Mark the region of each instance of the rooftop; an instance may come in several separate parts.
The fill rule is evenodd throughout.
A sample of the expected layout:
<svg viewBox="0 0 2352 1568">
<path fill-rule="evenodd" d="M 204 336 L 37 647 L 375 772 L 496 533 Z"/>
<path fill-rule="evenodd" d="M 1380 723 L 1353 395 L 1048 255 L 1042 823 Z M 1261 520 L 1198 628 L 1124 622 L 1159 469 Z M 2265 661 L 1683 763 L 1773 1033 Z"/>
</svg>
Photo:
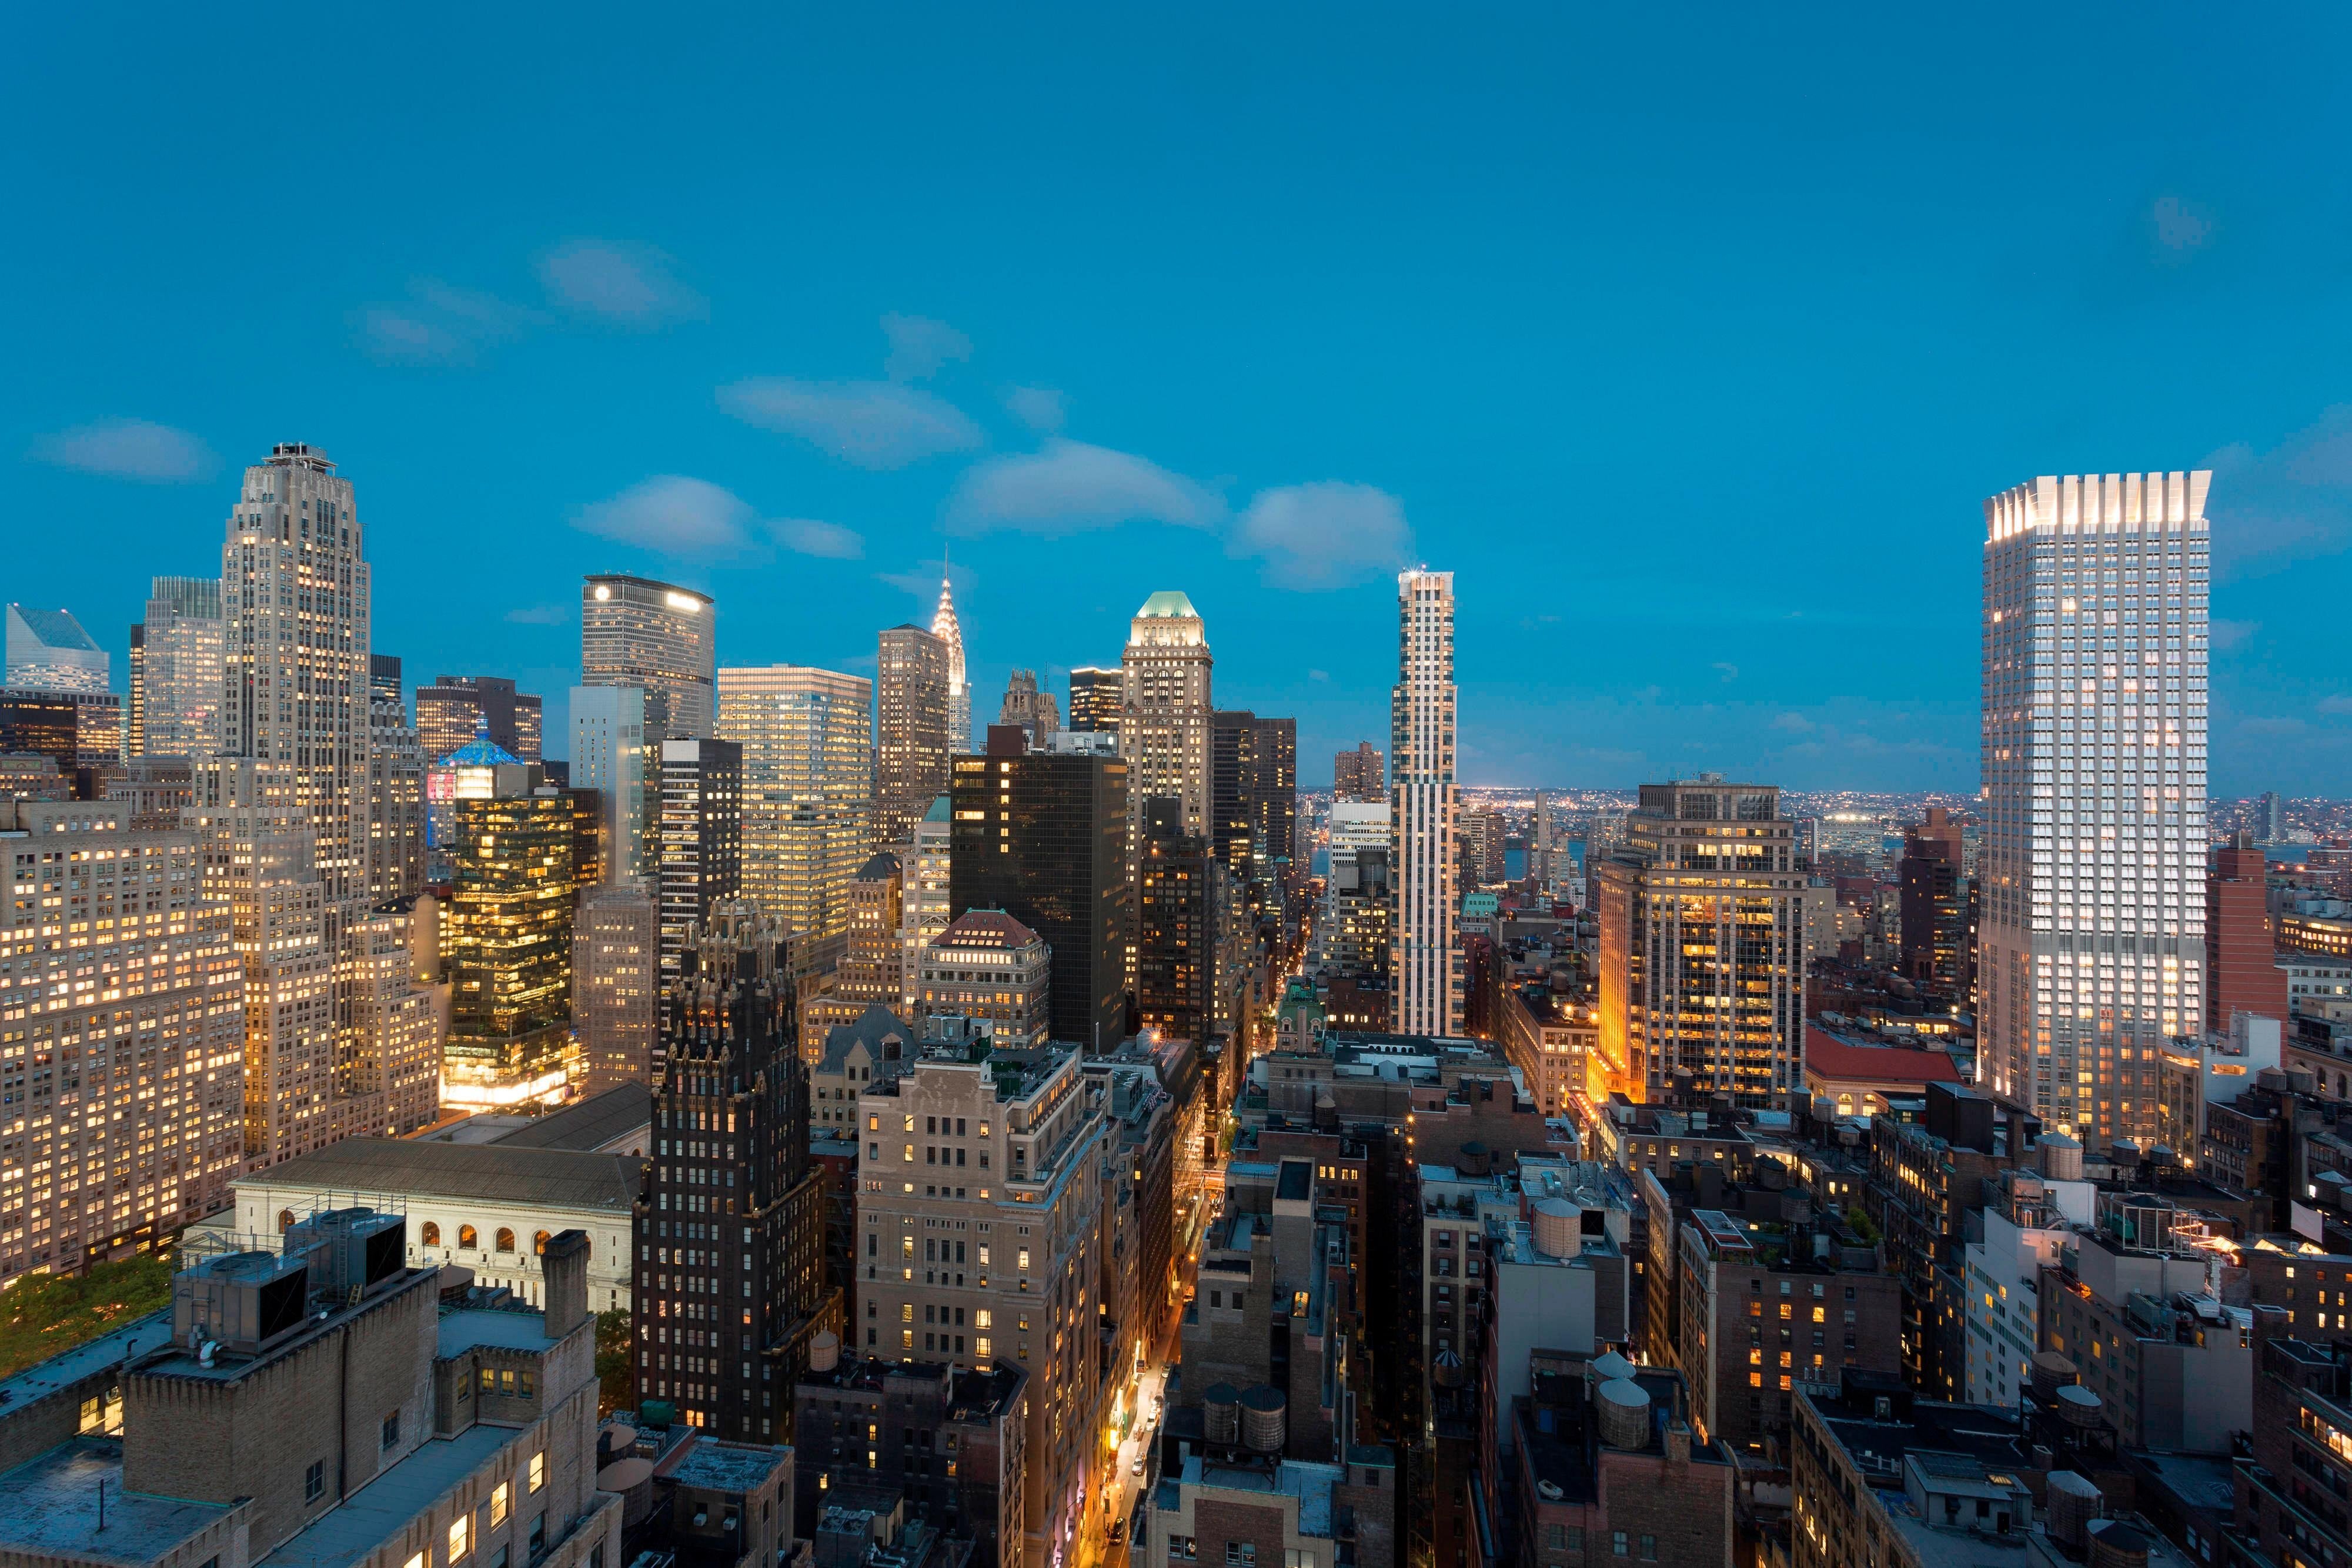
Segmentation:
<svg viewBox="0 0 2352 1568">
<path fill-rule="evenodd" d="M 32 1558 L 135 1562 L 160 1559 L 192 1536 L 232 1513 L 235 1507 L 123 1491 L 121 1444 L 104 1439 L 78 1439 L 62 1445 L 0 1477 L 0 1552 Z M 99 1532 L 100 1497 L 104 1497 L 104 1534 Z"/>
<path fill-rule="evenodd" d="M 1198 613 L 1186 594 L 1180 591 L 1158 591 L 1150 595 L 1137 614 L 1137 618 L 1183 618 L 1199 619 Z"/>
<path fill-rule="evenodd" d="M 1335 1465 L 1286 1459 L 1255 1463 L 1229 1463 L 1208 1459 L 1196 1452 L 1186 1456 L 1181 1478 L 1182 1486 L 1297 1498 L 1300 1536 L 1330 1539 L 1333 1528 L 1335 1489 L 1344 1479 L 1344 1472 Z M 1170 1508 L 1163 1488 L 1161 1508 Z"/>
<path fill-rule="evenodd" d="M 1847 1042 L 1816 1026 L 1807 1024 L 1805 1070 L 1826 1078 L 1895 1083 L 1962 1082 L 1962 1077 L 1951 1056 L 1945 1051 L 1892 1045 L 1879 1046 Z"/>
<path fill-rule="evenodd" d="M 393 1194 L 437 1197 L 628 1215 L 642 1186 L 645 1161 L 637 1156 L 520 1145 L 506 1140 L 482 1145 L 376 1138 L 351 1138 L 261 1171 L 246 1179 L 257 1186 L 299 1186 L 348 1195 Z M 601 1096 L 580 1108 L 583 1112 L 610 1096 Z M 583 1136 L 583 1124 L 571 1131 Z"/>
<path fill-rule="evenodd" d="M 475 1345 L 530 1352 L 543 1352 L 552 1349 L 556 1342 L 546 1336 L 544 1314 L 540 1311 L 497 1308 L 460 1308 L 441 1312 L 437 1327 L 437 1357 L 449 1360 Z"/>
<path fill-rule="evenodd" d="M 551 1114 L 530 1118 L 517 1129 L 501 1134 L 489 1141 L 505 1149 L 539 1148 L 590 1153 L 600 1151 L 650 1125 L 652 1113 L 651 1088 L 644 1083 L 627 1083 L 612 1088 Z"/>
<path fill-rule="evenodd" d="M 108 1333 L 51 1356 L 0 1382 L 0 1414 L 14 1412 L 47 1396 L 69 1389 L 98 1372 L 123 1362 L 137 1349 L 154 1350 L 171 1338 L 171 1311 L 166 1308 L 120 1326 Z"/>
<path fill-rule="evenodd" d="M 1007 949 L 1020 947 L 1040 940 L 1034 931 L 1002 910 L 971 909 L 954 918 L 934 940 L 932 946 L 940 947 Z"/>
<path fill-rule="evenodd" d="M 789 1448 L 727 1442 L 703 1437 L 670 1473 L 677 1484 L 722 1492 L 747 1493 L 759 1488 L 787 1461 Z"/>
<path fill-rule="evenodd" d="M 451 1437 L 430 1439 L 262 1559 L 256 1568 L 335 1568 L 364 1559 L 394 1536 L 460 1479 L 484 1467 L 506 1446 L 519 1442 L 530 1429 L 477 1424 Z"/>
</svg>

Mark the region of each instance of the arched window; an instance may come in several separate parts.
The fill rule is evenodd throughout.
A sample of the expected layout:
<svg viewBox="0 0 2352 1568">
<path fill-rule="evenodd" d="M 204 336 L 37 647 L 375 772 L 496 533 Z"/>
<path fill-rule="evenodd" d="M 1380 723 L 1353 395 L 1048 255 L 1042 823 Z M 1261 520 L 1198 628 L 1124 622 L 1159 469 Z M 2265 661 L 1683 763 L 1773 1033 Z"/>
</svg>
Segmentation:
<svg viewBox="0 0 2352 1568">
<path fill-rule="evenodd" d="M 425 1222 L 423 1227 L 421 1236 L 422 1244 L 425 1246 L 436 1246 L 440 1244 L 440 1229 L 436 1222 Z"/>
<path fill-rule="evenodd" d="M 536 1232 L 534 1238 L 534 1254 L 543 1255 L 551 1238 L 550 1232 L 542 1229 Z"/>
<path fill-rule="evenodd" d="M 278 1218 L 278 1225 L 281 1233 L 290 1228 L 297 1222 L 292 1209 L 280 1209 Z"/>
<path fill-rule="evenodd" d="M 459 1228 L 457 1245 L 462 1249 L 473 1249 L 478 1246 L 477 1228 L 469 1225 L 462 1225 Z"/>
<path fill-rule="evenodd" d="M 501 1253 L 512 1253 L 515 1249 L 515 1235 L 511 1228 L 501 1228 L 496 1233 L 496 1250 Z"/>
</svg>

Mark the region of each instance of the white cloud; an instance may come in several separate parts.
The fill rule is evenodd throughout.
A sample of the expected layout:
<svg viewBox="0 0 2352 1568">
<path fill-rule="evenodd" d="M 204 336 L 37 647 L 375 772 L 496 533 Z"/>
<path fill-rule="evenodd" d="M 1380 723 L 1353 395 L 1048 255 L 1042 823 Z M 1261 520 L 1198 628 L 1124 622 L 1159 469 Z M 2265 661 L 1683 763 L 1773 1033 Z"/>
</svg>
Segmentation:
<svg viewBox="0 0 2352 1568">
<path fill-rule="evenodd" d="M 948 505 L 950 526 L 965 534 L 1002 529 L 1055 536 L 1142 519 L 1189 527 L 1208 527 L 1223 514 L 1223 501 L 1198 484 L 1139 456 L 1055 436 L 1036 453 L 990 459 L 966 470 Z"/>
<path fill-rule="evenodd" d="M 116 419 L 82 425 L 37 438 L 30 455 L 40 462 L 94 475 L 152 484 L 196 482 L 209 476 L 217 459 L 203 441 L 186 432 L 145 420 Z"/>
<path fill-rule="evenodd" d="M 492 294 L 455 285 L 431 277 L 411 279 L 406 299 L 363 306 L 355 318 L 361 347 L 372 358 L 385 363 L 446 366 L 472 364 L 483 344 L 509 340 L 545 319 L 541 313 L 512 304 Z"/>
<path fill-rule="evenodd" d="M 1335 589 L 1392 570 L 1408 561 L 1413 538 L 1398 498 L 1370 486 L 1326 480 L 1257 492 L 1236 521 L 1227 547 L 1232 554 L 1264 558 L 1264 577 L 1276 585 L 1306 591 Z"/>
<path fill-rule="evenodd" d="M 2213 646 L 2222 649 L 2231 648 L 2252 637 L 2260 628 L 2260 622 L 2217 620 L 2210 622 L 2210 633 Z"/>
<path fill-rule="evenodd" d="M 799 437 L 840 458 L 870 469 L 898 468 L 944 453 L 974 449 L 982 444 L 981 430 L 958 409 L 932 393 L 887 382 L 819 382 L 780 377 L 745 379 L 719 388 L 716 396 L 722 410 L 744 423 Z"/>
<path fill-rule="evenodd" d="M 418 313 L 396 306 L 374 305 L 363 308 L 356 318 L 362 350 L 379 362 L 418 365 L 457 365 L 471 363 L 475 357 L 474 344 L 463 335 Z"/>
<path fill-rule="evenodd" d="M 2226 572 L 2268 558 L 2285 559 L 2336 553 L 2352 541 L 2352 403 L 2328 407 L 2313 424 L 2290 434 L 2266 451 L 2242 441 L 2224 447 L 2204 459 L 2213 476 L 2207 511 L 2212 519 L 2216 565 Z"/>
<path fill-rule="evenodd" d="M 1814 723 L 1803 715 L 1794 712 L 1783 712 L 1771 720 L 1771 728 L 1799 734 L 1809 733 L 1815 728 Z"/>
<path fill-rule="evenodd" d="M 1739 672 L 1738 664 L 1727 662 L 1718 661 L 1712 664 L 1711 667 L 1718 673 L 1724 682 L 1728 683 L 1738 680 Z"/>
<path fill-rule="evenodd" d="M 1013 387 L 1003 395 L 1005 405 L 1012 413 L 1033 430 L 1045 434 L 1060 432 L 1066 416 L 1066 400 L 1064 393 L 1057 390 L 1030 387 Z"/>
<path fill-rule="evenodd" d="M 556 626 L 567 624 L 571 618 L 571 612 L 565 606 L 545 604 L 509 610 L 504 616 L 504 621 L 511 624 L 542 626 Z"/>
<path fill-rule="evenodd" d="M 542 256 L 537 270 L 551 298 L 572 308 L 618 326 L 644 329 L 703 316 L 708 308 L 703 298 L 671 274 L 668 257 L 655 250 L 589 239 L 569 241 Z"/>
<path fill-rule="evenodd" d="M 703 556 L 730 553 L 745 545 L 754 509 L 729 490 L 706 481 L 678 475 L 652 476 L 606 500 L 584 508 L 573 517 L 572 526 L 597 537 L 678 555 Z"/>
<path fill-rule="evenodd" d="M 856 532 L 839 525 L 814 519 L 777 519 L 766 524 L 769 534 L 782 547 L 802 555 L 835 559 L 855 559 L 864 557 L 864 540 Z"/>
<path fill-rule="evenodd" d="M 884 371 L 892 381 L 924 380 L 935 374 L 947 361 L 968 361 L 973 346 L 966 335 L 942 321 L 892 312 L 882 316 L 881 325 L 891 345 Z"/>
<path fill-rule="evenodd" d="M 2323 698 L 2316 706 L 2317 711 L 2330 715 L 2352 713 L 2352 695 L 2338 694 Z"/>
</svg>

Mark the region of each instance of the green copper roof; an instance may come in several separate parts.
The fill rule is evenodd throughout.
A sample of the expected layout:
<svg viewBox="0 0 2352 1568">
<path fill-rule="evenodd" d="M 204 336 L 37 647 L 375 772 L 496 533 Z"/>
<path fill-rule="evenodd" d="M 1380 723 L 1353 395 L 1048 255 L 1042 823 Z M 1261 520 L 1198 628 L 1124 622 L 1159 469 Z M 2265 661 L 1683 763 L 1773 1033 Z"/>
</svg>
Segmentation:
<svg viewBox="0 0 2352 1568">
<path fill-rule="evenodd" d="M 1159 591 L 1150 596 L 1138 613 L 1138 618 L 1200 618 L 1187 595 L 1180 591 Z"/>
<path fill-rule="evenodd" d="M 924 821 L 928 822 L 945 822 L 950 821 L 950 809 L 949 796 L 939 796 L 925 813 Z"/>
</svg>

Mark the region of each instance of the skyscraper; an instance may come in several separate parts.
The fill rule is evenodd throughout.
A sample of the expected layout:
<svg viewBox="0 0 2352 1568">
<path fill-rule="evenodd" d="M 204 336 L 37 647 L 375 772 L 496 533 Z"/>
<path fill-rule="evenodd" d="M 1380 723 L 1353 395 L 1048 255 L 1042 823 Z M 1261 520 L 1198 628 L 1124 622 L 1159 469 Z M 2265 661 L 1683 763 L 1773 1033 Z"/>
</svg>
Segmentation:
<svg viewBox="0 0 2352 1568">
<path fill-rule="evenodd" d="M 1464 1023 L 1461 966 L 1455 937 L 1458 911 L 1455 839 L 1459 803 L 1455 780 L 1456 693 L 1453 674 L 1454 599 L 1452 573 L 1412 570 L 1399 576 L 1400 671 L 1391 699 L 1391 870 L 1397 898 L 1391 965 L 1395 1030 L 1423 1035 L 1458 1034 Z"/>
<path fill-rule="evenodd" d="M 2168 1038 L 2201 1033 L 2206 1022 L 2204 899 L 2209 535 L 2205 513 L 2209 472 L 2042 476 L 1986 501 L 1982 681 L 1982 771 L 1987 816 L 1979 853 L 1979 1085 L 2098 1146 L 2152 1127 L 2158 1113 L 2158 1051 Z"/>
<path fill-rule="evenodd" d="M 667 583 L 628 575 L 590 575 L 583 580 L 582 604 L 582 685 L 592 686 L 635 686 L 648 693 L 647 721 L 658 727 L 658 737 L 692 738 L 712 736 L 716 714 L 715 604 L 709 596 Z"/>
<path fill-rule="evenodd" d="M 916 979 L 921 948 L 939 936 L 958 911 L 952 907 L 950 796 L 938 796 L 910 831 L 910 851 L 902 861 L 900 951 L 901 993 L 898 1003 L 902 1015 L 911 1014 L 919 988 Z"/>
<path fill-rule="evenodd" d="M 425 794 L 426 760 L 417 732 L 407 722 L 405 708 L 399 696 L 396 659 L 391 694 L 372 681 L 369 691 L 368 812 L 368 898 L 373 903 L 415 896 L 425 887 L 427 834 Z"/>
<path fill-rule="evenodd" d="M 818 1333 L 844 1332 L 839 1295 L 824 1280 L 825 1188 L 811 1157 L 808 1075 L 798 1061 L 795 1004 L 782 926 L 739 903 L 716 911 L 709 926 L 697 925 L 681 949 L 681 976 L 664 988 L 660 1078 L 656 1087 L 653 1132 L 658 1149 L 635 1214 L 635 1360 L 640 1394 L 673 1404 L 688 1425 L 723 1441 L 773 1444 L 790 1439 L 793 1388 L 809 1366 L 809 1345 Z"/>
<path fill-rule="evenodd" d="M 1062 727 L 1059 706 L 1050 691 L 1041 690 L 1034 671 L 1017 668 L 1011 673 L 997 720 L 998 724 L 1020 727 L 1028 736 L 1033 749 L 1045 749 Z"/>
<path fill-rule="evenodd" d="M 1070 670 L 1066 728 L 1076 732 L 1117 732 L 1124 699 L 1124 674 L 1119 668 L 1083 666 Z"/>
<path fill-rule="evenodd" d="M 427 758 L 436 761 L 474 740 L 479 722 L 486 725 L 488 740 L 526 763 L 541 761 L 542 703 L 539 695 L 519 692 L 513 680 L 489 676 L 455 676 L 444 674 L 431 685 L 416 688 L 416 727 Z"/>
<path fill-rule="evenodd" d="M 1337 753 L 1334 759 L 1334 796 L 1337 800 L 1385 801 L 1387 798 L 1382 753 L 1369 742 L 1361 742 L 1355 749 Z"/>
<path fill-rule="evenodd" d="M 1610 1088 L 1645 1102 L 1664 1099 L 1681 1068 L 1699 1092 L 1727 1093 L 1742 1105 L 1784 1109 L 1803 1093 L 1803 901 L 1807 877 L 1798 869 L 1793 823 L 1779 815 L 1776 787 L 1726 783 L 1717 775 L 1640 788 L 1637 810 L 1626 816 L 1626 844 L 1599 867 L 1601 1045 Z"/>
<path fill-rule="evenodd" d="M 7 686 L 24 690 L 102 693 L 110 690 L 109 657 L 67 609 L 47 610 L 11 602 L 6 609 L 5 660 Z"/>
<path fill-rule="evenodd" d="M 1963 830 L 1944 808 L 1928 808 L 1925 819 L 1906 832 L 1903 858 L 1899 861 L 1901 970 L 1932 998 L 1957 1006 L 1966 998 L 1973 956 L 1968 938 L 1968 882 L 1963 871 Z"/>
<path fill-rule="evenodd" d="M 2207 1027 L 2214 1034 L 2229 1030 L 2233 1015 L 2241 1011 L 2285 1022 L 2290 1015 L 2286 975 L 2277 962 L 2275 934 L 2267 904 L 2267 860 L 2250 832 L 2241 831 L 2213 852 L 2206 885 L 2205 938 L 2208 989 Z"/>
<path fill-rule="evenodd" d="M 124 1247 L 155 1248 L 170 1233 L 223 1207 L 243 1163 L 243 980 L 226 905 L 206 902 L 194 836 L 183 829 L 131 830 L 127 807 L 107 802 L 0 801 L 0 860 L 13 860 L 17 897 L 0 908 L 0 954 L 16 956 L 0 973 L 0 1016 L 5 1016 L 12 1117 L 5 1163 L 8 1224 L 0 1229 L 0 1284 L 34 1271 L 73 1273 Z M 107 975 L 107 992 L 74 987 L 76 973 Z"/>
<path fill-rule="evenodd" d="M 406 1040 L 372 1037 L 370 1019 L 411 1013 L 384 994 L 362 1003 L 373 939 L 364 933 L 370 899 L 370 578 L 353 488 L 322 452 L 303 444 L 282 444 L 246 472 L 223 545 L 224 664 L 220 753 L 197 764 L 194 806 L 205 826 L 208 894 L 228 899 L 247 978 L 247 1090 L 248 1155 L 269 1164 L 336 1137 L 387 1128 Z"/>
<path fill-rule="evenodd" d="M 719 672 L 718 734 L 741 748 L 741 896 L 778 918 L 801 944 L 841 936 L 848 927 L 847 884 L 871 852 L 873 784 L 870 737 L 873 684 L 866 678 L 803 666 L 725 667 Z"/>
<path fill-rule="evenodd" d="M 216 578 L 158 577 L 152 579 L 143 622 L 132 627 L 132 670 L 125 756 L 201 756 L 216 750 L 221 740 L 217 715 L 222 691 L 224 648 L 220 580 Z"/>
<path fill-rule="evenodd" d="M 572 1009 L 580 1045 L 583 1093 L 591 1094 L 623 1084 L 651 1084 L 658 1017 L 659 969 L 659 919 L 656 898 L 647 882 L 624 879 L 583 892 L 574 918 L 572 965 Z"/>
<path fill-rule="evenodd" d="M 455 886 L 445 915 L 442 943 L 452 988 L 452 1017 L 445 1055 L 443 1102 L 453 1106 L 479 1109 L 561 1101 L 579 1069 L 570 1027 L 575 887 L 573 805 L 562 789 L 538 782 L 538 768 L 501 768 L 506 787 L 488 799 L 462 800 L 456 804 Z"/>
<path fill-rule="evenodd" d="M 973 908 L 1001 909 L 1036 932 L 1051 947 L 1051 1038 L 1084 1047 L 1111 1049 L 1121 1038 L 1131 912 L 1127 857 L 1129 764 L 1125 759 L 1094 755 L 1024 752 L 1018 733 L 999 728 L 989 755 L 955 759 L 949 841 L 950 917 Z"/>
<path fill-rule="evenodd" d="M 950 648 L 941 639 L 912 624 L 903 624 L 880 632 L 877 667 L 874 790 L 874 840 L 877 847 L 894 848 L 908 841 L 916 823 L 947 788 L 950 749 Z"/>
<path fill-rule="evenodd" d="M 1213 659 L 1201 618 L 1182 591 L 1160 591 L 1150 595 L 1131 621 L 1130 637 L 1123 655 L 1123 703 L 1119 726 L 1120 751 L 1130 767 L 1131 809 L 1139 812 L 1141 800 L 1166 796 L 1179 800 L 1183 831 L 1206 839 L 1210 834 L 1210 752 Z"/>
<path fill-rule="evenodd" d="M 971 701 L 964 644 L 960 624 L 951 599 L 951 583 L 944 571 L 940 592 L 931 628 L 932 635 L 940 641 L 947 652 L 949 742 L 951 754 L 960 755 L 971 751 L 973 741 Z"/>
<path fill-rule="evenodd" d="M 1225 710 L 1211 715 L 1210 841 L 1214 852 L 1237 880 L 1273 876 L 1276 862 L 1294 858 L 1296 830 L 1296 720 L 1263 718 L 1246 710 Z"/>
<path fill-rule="evenodd" d="M 661 974 L 665 986 L 677 976 L 690 933 L 706 923 L 720 903 L 736 899 L 741 889 L 742 832 L 742 747 L 717 737 L 663 741 L 658 862 Z"/>
<path fill-rule="evenodd" d="M 656 870 L 661 768 L 657 727 L 647 718 L 648 694 L 637 686 L 581 686 L 571 687 L 569 706 L 572 732 L 569 775 L 573 787 L 597 790 L 605 817 L 608 879 L 615 883 L 655 876 Z"/>
<path fill-rule="evenodd" d="M 1205 1049 L 1216 1014 L 1217 891 L 1212 882 L 1224 873 L 1209 840 L 1183 829 L 1180 803 L 1162 796 L 1145 801 L 1135 894 L 1137 901 L 1137 1005 L 1140 1025 L 1171 1039 L 1190 1040 Z"/>
</svg>

